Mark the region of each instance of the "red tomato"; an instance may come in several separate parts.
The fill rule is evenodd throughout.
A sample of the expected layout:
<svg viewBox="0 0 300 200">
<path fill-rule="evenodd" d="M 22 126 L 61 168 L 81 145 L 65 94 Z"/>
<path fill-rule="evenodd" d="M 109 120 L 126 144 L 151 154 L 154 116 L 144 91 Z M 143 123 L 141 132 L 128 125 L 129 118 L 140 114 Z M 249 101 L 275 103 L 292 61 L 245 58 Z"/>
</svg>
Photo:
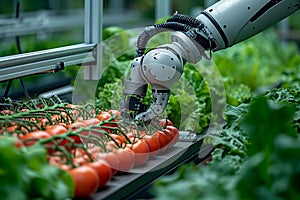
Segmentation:
<svg viewBox="0 0 300 200">
<path fill-rule="evenodd" d="M 77 135 L 73 134 L 75 135 L 72 135 L 68 136 L 69 138 L 74 140 L 74 143 L 79 144 L 81 144 L 82 143 L 81 138 Z M 68 143 L 68 142 L 67 141 L 67 143 Z"/>
<path fill-rule="evenodd" d="M 101 126 L 103 126 L 103 130 L 107 132 L 107 133 L 111 133 L 115 130 L 112 128 L 116 128 L 119 126 L 117 124 L 108 122 L 109 123 L 105 123 Z"/>
<path fill-rule="evenodd" d="M 67 124 L 67 129 L 75 130 L 81 127 L 86 127 L 86 124 L 82 122 L 77 121 L 73 123 L 72 123 L 68 125 Z"/>
<path fill-rule="evenodd" d="M 170 130 L 168 129 L 163 129 L 162 132 L 164 132 L 166 136 L 167 140 L 167 149 L 171 148 L 174 144 L 173 137 L 173 136 Z"/>
<path fill-rule="evenodd" d="M 87 197 L 96 192 L 99 186 L 100 181 L 97 173 L 94 169 L 88 166 L 80 166 L 80 167 L 69 170 L 69 172 L 73 179 L 75 185 L 75 189 L 74 196 L 76 198 Z"/>
<path fill-rule="evenodd" d="M 57 125 L 53 125 L 51 126 L 47 126 L 46 128 L 46 132 L 48 132 L 51 136 L 52 134 L 52 136 L 66 133 L 68 131 L 67 128 L 63 127 L 65 126 Z"/>
<path fill-rule="evenodd" d="M 158 138 L 160 145 L 160 153 L 162 153 L 167 149 L 168 139 L 164 132 L 160 131 L 156 131 L 153 135 L 156 135 Z"/>
<path fill-rule="evenodd" d="M 97 172 L 99 178 L 100 184 L 99 182 L 99 187 L 104 187 L 111 179 L 113 175 L 112 169 L 111 168 L 108 163 L 104 160 L 101 159 L 87 164 L 86 165 L 92 168 Z"/>
<path fill-rule="evenodd" d="M 178 142 L 179 138 L 179 131 L 176 127 L 172 126 L 167 126 L 166 129 L 170 130 L 173 136 L 174 144 Z"/>
<path fill-rule="evenodd" d="M 129 172 L 134 166 L 135 160 L 135 156 L 134 151 L 127 147 L 123 148 L 119 148 L 114 151 L 114 152 L 117 156 L 119 161 L 119 165 L 118 170 L 120 172 Z"/>
<path fill-rule="evenodd" d="M 70 131 L 74 131 L 81 127 L 86 127 L 86 125 L 82 122 L 77 121 L 71 124 L 67 125 L 67 129 L 72 130 Z M 74 143 L 79 144 L 83 143 L 82 142 L 81 138 L 80 137 L 76 135 L 71 135 L 73 136 L 68 136 L 74 140 Z M 85 132 L 80 132 L 80 134 L 87 135 L 88 135 L 88 131 L 83 131 Z"/>
<path fill-rule="evenodd" d="M 119 144 L 126 143 L 126 139 L 120 135 L 116 134 L 109 134 L 109 138 L 110 137 L 117 141 Z"/>
<path fill-rule="evenodd" d="M 157 135 L 145 135 L 143 138 L 145 139 L 149 147 L 149 150 L 150 156 L 155 156 L 159 153 L 160 147 L 160 145 L 159 140 Z"/>
<path fill-rule="evenodd" d="M 112 116 L 109 112 L 103 111 L 96 117 L 101 121 L 105 121 L 109 120 Z M 112 133 L 113 131 L 114 130 L 109 127 L 117 127 L 117 124 L 108 122 L 102 125 L 106 127 L 102 129 L 109 133 Z M 112 119 L 112 122 L 116 122 L 115 118 L 113 121 Z"/>
<path fill-rule="evenodd" d="M 36 131 L 35 131 L 25 134 L 23 138 L 22 136 L 22 140 L 25 146 L 30 146 L 36 143 L 37 141 L 37 140 L 41 139 L 45 139 L 51 137 L 51 136 L 48 132 L 39 130 L 38 130 Z"/>
<path fill-rule="evenodd" d="M 100 123 L 100 120 L 96 118 L 90 118 L 90 119 L 79 121 L 85 124 L 87 126 L 96 125 Z"/>
<path fill-rule="evenodd" d="M 149 148 L 147 142 L 143 139 L 138 139 L 132 144 L 128 144 L 127 146 L 132 149 L 135 154 L 135 166 L 140 166 L 145 164 L 149 158 Z"/>
<path fill-rule="evenodd" d="M 101 121 L 105 121 L 111 118 L 111 114 L 109 112 L 103 111 L 96 117 Z"/>
<path fill-rule="evenodd" d="M 14 114 L 14 111 L 6 109 L 5 110 L 1 110 L 0 113 L 4 115 L 7 115 Z"/>
<path fill-rule="evenodd" d="M 97 159 L 101 159 L 105 160 L 108 163 L 112 170 L 113 175 L 116 174 L 118 167 L 119 169 L 119 164 L 120 162 L 116 154 L 111 152 L 101 152 L 103 153 L 98 153 L 96 156 Z"/>
<path fill-rule="evenodd" d="M 9 127 L 7 127 L 5 128 L 7 132 L 12 132 L 17 131 L 15 130 L 19 127 L 17 125 L 13 125 Z"/>
</svg>

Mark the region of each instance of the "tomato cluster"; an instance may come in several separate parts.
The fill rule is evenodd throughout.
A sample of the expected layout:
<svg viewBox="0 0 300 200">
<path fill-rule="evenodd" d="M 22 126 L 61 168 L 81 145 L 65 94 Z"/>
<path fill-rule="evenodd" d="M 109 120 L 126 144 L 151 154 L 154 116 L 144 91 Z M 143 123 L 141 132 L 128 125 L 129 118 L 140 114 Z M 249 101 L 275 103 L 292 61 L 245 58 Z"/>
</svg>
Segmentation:
<svg viewBox="0 0 300 200">
<path fill-rule="evenodd" d="M 79 119 L 71 123 L 61 123 L 54 125 L 48 125 L 44 126 L 43 130 L 36 130 L 23 134 L 17 134 L 19 140 L 15 146 L 29 146 L 37 144 L 43 145 L 47 150 L 49 163 L 69 172 L 74 181 L 75 189 L 74 197 L 80 198 L 88 196 L 94 193 L 100 188 L 104 188 L 116 173 L 128 173 L 132 169 L 143 165 L 152 157 L 164 152 L 172 147 L 179 140 L 179 132 L 177 128 L 173 126 L 172 122 L 168 120 L 160 120 L 157 127 L 151 131 L 142 130 L 138 130 L 136 124 L 124 124 L 121 118 L 119 111 L 113 110 L 103 111 L 93 117 L 86 119 Z"/>
</svg>

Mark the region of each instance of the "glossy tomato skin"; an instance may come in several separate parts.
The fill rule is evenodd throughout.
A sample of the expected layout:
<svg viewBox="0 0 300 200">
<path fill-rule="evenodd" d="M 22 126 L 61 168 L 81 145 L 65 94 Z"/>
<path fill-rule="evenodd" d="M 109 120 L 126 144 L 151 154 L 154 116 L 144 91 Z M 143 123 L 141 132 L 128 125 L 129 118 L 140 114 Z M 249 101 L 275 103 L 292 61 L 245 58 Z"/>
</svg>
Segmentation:
<svg viewBox="0 0 300 200">
<path fill-rule="evenodd" d="M 80 144 L 82 143 L 81 138 L 77 135 L 70 135 L 69 138 L 70 138 L 75 142 L 73 143 Z"/>
<path fill-rule="evenodd" d="M 36 140 L 50 138 L 51 136 L 48 132 L 39 130 L 37 131 L 35 131 L 25 134 L 23 138 L 22 139 L 23 142 L 25 146 L 29 146 L 33 145 L 38 141 Z"/>
<path fill-rule="evenodd" d="M 99 186 L 100 181 L 97 173 L 94 169 L 88 166 L 82 166 L 69 170 L 69 172 L 70 174 L 73 179 L 75 186 L 74 197 L 77 198 L 87 197 L 96 192 Z"/>
<path fill-rule="evenodd" d="M 153 135 L 156 135 L 158 138 L 160 145 L 160 153 L 162 153 L 166 151 L 168 142 L 168 139 L 164 132 L 160 131 L 156 131 Z"/>
<path fill-rule="evenodd" d="M 119 148 L 114 151 L 114 152 L 118 158 L 119 162 L 119 166 L 117 170 L 118 170 L 119 174 L 121 172 L 128 172 L 134 167 L 135 161 L 135 155 L 133 151 L 128 147 L 124 147 L 126 148 Z"/>
<path fill-rule="evenodd" d="M 47 126 L 46 128 L 46 132 L 48 132 L 51 136 L 52 134 L 52 136 L 66 133 L 68 131 L 67 128 L 63 127 L 65 126 L 57 125 L 53 125 L 51 126 Z"/>
<path fill-rule="evenodd" d="M 119 127 L 118 126 L 118 125 L 114 123 L 117 121 L 118 120 L 114 119 L 112 120 L 111 121 L 111 122 L 104 123 L 102 126 L 103 126 L 103 131 L 104 129 L 107 133 L 111 133 L 113 132 L 113 128 Z M 101 121 L 105 121 L 109 120 L 112 116 L 110 112 L 103 111 L 96 117 Z M 112 121 L 113 123 L 111 123 Z"/>
<path fill-rule="evenodd" d="M 79 121 L 85 124 L 87 126 L 96 125 L 100 123 L 100 120 L 97 118 L 90 118 L 90 119 Z"/>
<path fill-rule="evenodd" d="M 139 166 L 143 165 L 148 161 L 149 157 L 149 148 L 147 142 L 143 139 L 135 139 L 133 144 L 128 144 L 127 146 L 132 149 L 135 154 L 135 166 Z"/>
<path fill-rule="evenodd" d="M 179 140 L 179 131 L 176 127 L 172 126 L 167 126 L 166 129 L 170 130 L 172 135 L 173 135 L 173 138 L 174 144 L 178 142 Z"/>
<path fill-rule="evenodd" d="M 113 138 L 111 139 L 114 140 L 119 144 L 126 143 L 126 139 L 122 136 L 117 134 L 110 133 L 112 134 L 109 134 L 109 138 Z"/>
<path fill-rule="evenodd" d="M 18 126 L 16 125 L 11 125 L 10 127 L 6 127 L 6 131 L 9 132 L 15 132 L 17 130 Z"/>
<path fill-rule="evenodd" d="M 68 124 L 66 128 L 72 130 L 77 130 L 79 128 L 88 126 L 84 123 L 79 121 L 76 121 L 76 122 L 69 124 Z"/>
<path fill-rule="evenodd" d="M 143 137 L 147 143 L 149 148 L 149 153 L 151 157 L 155 156 L 159 153 L 160 149 L 160 145 L 159 140 L 157 135 L 146 135 Z"/>
<path fill-rule="evenodd" d="M 48 132 L 51 136 L 55 136 L 67 133 L 68 131 L 68 130 L 65 126 L 61 125 L 49 125 L 51 126 L 46 126 L 46 132 Z M 66 139 L 60 138 L 61 139 L 57 139 L 56 142 L 59 146 L 64 146 L 67 150 L 71 150 L 69 149 L 71 148 L 66 145 L 70 144 L 70 141 Z M 49 148 L 48 152 L 51 153 L 51 151 Z"/>
<path fill-rule="evenodd" d="M 104 130 L 99 127 L 95 127 L 96 124 L 97 126 L 100 122 L 100 120 L 96 118 L 91 118 L 89 119 L 80 121 L 80 122 L 85 124 L 86 127 L 93 126 L 95 126 L 91 129 L 93 130 L 85 131 L 80 132 L 80 134 L 85 135 L 89 135 L 89 134 L 97 136 L 100 138 L 103 138 L 104 137 L 104 133 L 100 132 Z"/>
<path fill-rule="evenodd" d="M 97 172 L 99 179 L 99 187 L 105 187 L 110 180 L 112 179 L 113 173 L 113 172 L 111 168 L 108 163 L 104 160 L 101 159 L 94 162 L 91 162 L 87 164 L 86 165 L 92 168 Z"/>
<path fill-rule="evenodd" d="M 168 129 L 163 129 L 162 132 L 164 132 L 166 136 L 167 140 L 167 149 L 171 148 L 174 144 L 173 137 L 173 136 L 170 130 Z"/>
<path fill-rule="evenodd" d="M 87 125 L 82 122 L 76 121 L 78 122 L 75 122 L 71 124 L 67 125 L 67 127 L 66 128 L 71 131 L 74 131 L 82 127 L 87 127 L 85 126 Z M 74 143 L 79 144 L 83 143 L 82 142 L 81 138 L 79 137 L 81 136 L 76 135 L 73 135 L 69 136 L 69 137 L 74 140 Z M 87 135 L 88 133 L 86 130 L 85 132 L 81 132 L 80 134 Z"/>
<path fill-rule="evenodd" d="M 96 156 L 97 159 L 102 159 L 106 161 L 109 165 L 111 167 L 112 173 L 114 176 L 117 172 L 117 169 L 119 169 L 119 164 L 120 162 L 117 155 L 115 153 L 111 152 L 99 152 L 101 153 L 97 153 Z"/>
<path fill-rule="evenodd" d="M 110 119 L 111 118 L 111 114 L 109 112 L 103 111 L 99 114 L 98 114 L 97 118 L 101 121 L 105 121 Z"/>
</svg>

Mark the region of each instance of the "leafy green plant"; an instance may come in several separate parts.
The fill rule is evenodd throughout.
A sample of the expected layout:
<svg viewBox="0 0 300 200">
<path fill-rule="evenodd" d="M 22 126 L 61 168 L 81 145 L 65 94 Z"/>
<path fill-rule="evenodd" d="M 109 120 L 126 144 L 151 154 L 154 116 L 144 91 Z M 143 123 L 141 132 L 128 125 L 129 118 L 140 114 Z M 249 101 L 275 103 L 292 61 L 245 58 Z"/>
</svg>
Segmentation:
<svg viewBox="0 0 300 200">
<path fill-rule="evenodd" d="M 201 133 L 205 127 L 207 127 L 211 118 L 210 109 L 210 93 L 206 83 L 198 70 L 192 64 L 188 63 L 184 66 L 184 71 L 181 78 L 172 88 L 172 93 L 169 100 L 166 111 L 168 117 L 172 120 L 174 124 L 182 130 L 187 130 L 196 132 Z"/>
<path fill-rule="evenodd" d="M 228 49 L 217 52 L 213 55 L 214 60 L 223 77 L 231 77 L 236 83 L 243 84 L 251 88 L 251 91 L 254 91 L 260 87 L 265 86 L 273 85 L 277 83 L 282 73 L 286 70 L 294 67 L 300 64 L 300 58 L 298 54 L 297 46 L 293 43 L 281 43 L 279 39 L 276 36 L 274 31 L 270 30 L 259 34 L 248 40 L 238 44 Z"/>
<path fill-rule="evenodd" d="M 253 92 L 265 86 L 269 86 L 282 81 L 288 82 L 291 74 L 300 79 L 296 69 L 300 65 L 300 60 L 295 45 L 287 43 L 285 47 L 280 43 L 272 31 L 268 31 L 233 47 L 229 50 L 225 50 L 215 53 L 213 57 L 216 65 L 220 71 L 222 76 L 226 94 L 226 99 L 228 104 L 235 106 L 245 103 L 249 103 L 253 97 Z M 211 119 L 216 116 L 211 116 L 212 103 L 211 100 L 211 92 L 219 93 L 215 91 L 211 91 L 215 88 L 209 88 L 206 82 L 199 71 L 194 65 L 187 63 L 184 67 L 184 71 L 181 78 L 171 89 L 171 94 L 166 111 L 164 114 L 174 122 L 175 126 L 180 127 L 181 130 L 188 130 L 200 133 L 210 124 Z M 110 84 L 114 85 L 113 81 L 123 75 L 124 71 L 129 70 L 129 66 L 132 58 L 128 57 L 123 61 L 117 60 L 112 62 L 109 68 L 107 68 L 103 75 L 99 85 L 97 95 L 102 100 L 97 100 L 98 103 L 111 101 L 112 97 L 112 93 L 107 91 L 108 86 L 102 93 L 105 84 Z M 149 47 L 155 47 L 163 42 L 168 41 L 169 33 L 164 33 L 156 36 L 149 42 Z M 145 103 L 151 104 L 151 91 L 148 90 Z M 102 103 L 98 105 L 103 108 L 109 108 L 112 104 Z M 287 74 L 285 77 L 281 74 Z"/>
<path fill-rule="evenodd" d="M 118 110 L 118 109 L 120 105 L 120 101 L 122 100 L 123 96 L 123 88 L 122 83 L 120 79 L 115 79 L 115 82 L 107 84 L 105 84 L 101 90 L 99 90 L 98 94 L 98 98 L 96 98 L 96 100 L 95 104 L 98 109 L 103 110 L 114 109 Z"/>
<path fill-rule="evenodd" d="M 2 136 L 0 142 L 0 191 L 1 199 L 9 200 L 46 199 L 54 199 L 59 200 L 71 198 L 73 194 L 74 183 L 71 177 L 67 172 L 55 167 L 49 165 L 47 160 L 46 151 L 43 147 L 35 145 L 35 146 L 17 149 L 14 145 L 15 141 L 11 138 L 6 136 Z"/>
<path fill-rule="evenodd" d="M 163 178 L 158 181 L 153 189 L 156 199 L 180 199 L 184 198 L 191 199 L 282 199 L 296 199 L 300 198 L 298 179 L 300 175 L 299 159 L 300 151 L 300 138 L 295 128 L 295 119 L 299 116 L 297 108 L 300 105 L 294 99 L 299 99 L 298 92 L 283 94 L 278 98 L 278 90 L 274 89 L 268 95 L 255 97 L 250 104 L 242 104 L 237 107 L 231 106 L 227 106 L 227 117 L 228 122 L 225 128 L 211 137 L 215 148 L 212 154 L 212 161 L 205 166 L 184 166 L 173 175 Z M 273 101 L 275 95 L 277 100 Z"/>
</svg>

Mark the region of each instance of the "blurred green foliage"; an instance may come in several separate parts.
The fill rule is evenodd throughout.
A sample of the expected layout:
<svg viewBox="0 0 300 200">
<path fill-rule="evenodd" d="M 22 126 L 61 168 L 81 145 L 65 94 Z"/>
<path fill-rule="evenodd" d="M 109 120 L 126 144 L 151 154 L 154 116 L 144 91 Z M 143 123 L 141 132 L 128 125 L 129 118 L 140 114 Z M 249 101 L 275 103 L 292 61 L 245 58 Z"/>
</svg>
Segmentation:
<svg viewBox="0 0 300 200">
<path fill-rule="evenodd" d="M 299 119 L 299 88 L 294 88 L 289 90 L 273 88 L 266 96 L 259 96 L 255 98 L 247 105 L 244 104 L 237 107 L 228 106 L 226 114 L 230 114 L 231 122 L 218 132 L 209 135 L 213 140 L 214 149 L 212 153 L 212 159 L 206 166 L 184 165 L 174 174 L 162 178 L 156 182 L 153 188 L 154 199 L 168 199 L 172 200 L 184 198 L 194 200 L 228 199 L 232 200 L 251 199 L 300 199 L 298 179 L 300 172 L 299 161 L 300 143 L 300 137 L 295 128 Z"/>
<path fill-rule="evenodd" d="M 279 81 L 279 78 L 282 73 L 290 68 L 294 68 L 300 64 L 300 57 L 298 54 L 298 48 L 295 43 L 281 43 L 274 30 L 271 29 L 255 36 L 230 48 L 217 52 L 213 56 L 214 60 L 222 76 L 232 78 L 235 83 L 243 84 L 249 87 L 253 91 L 263 86 L 275 85 Z"/>
</svg>

